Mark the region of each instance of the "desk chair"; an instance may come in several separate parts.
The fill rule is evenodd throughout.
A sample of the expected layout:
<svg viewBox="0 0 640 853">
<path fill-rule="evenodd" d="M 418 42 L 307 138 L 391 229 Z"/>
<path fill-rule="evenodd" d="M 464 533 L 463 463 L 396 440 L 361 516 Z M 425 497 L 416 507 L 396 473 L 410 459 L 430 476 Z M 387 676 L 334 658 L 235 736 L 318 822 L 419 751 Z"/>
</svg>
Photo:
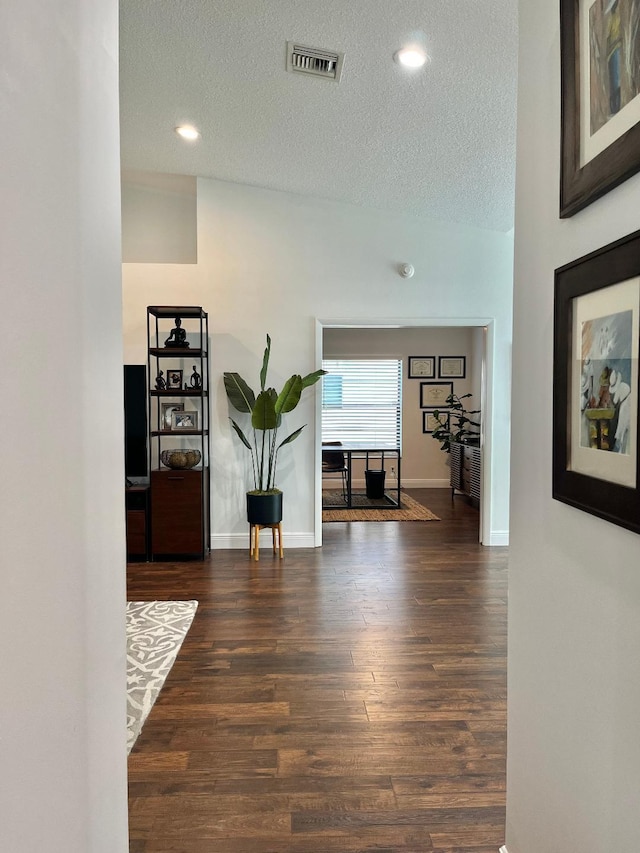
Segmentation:
<svg viewBox="0 0 640 853">
<path fill-rule="evenodd" d="M 347 501 L 347 470 L 344 451 L 334 449 L 324 449 L 325 447 L 338 448 L 342 446 L 341 441 L 335 441 L 331 442 L 322 442 L 322 476 L 338 474 L 341 476 L 343 500 Z"/>
</svg>

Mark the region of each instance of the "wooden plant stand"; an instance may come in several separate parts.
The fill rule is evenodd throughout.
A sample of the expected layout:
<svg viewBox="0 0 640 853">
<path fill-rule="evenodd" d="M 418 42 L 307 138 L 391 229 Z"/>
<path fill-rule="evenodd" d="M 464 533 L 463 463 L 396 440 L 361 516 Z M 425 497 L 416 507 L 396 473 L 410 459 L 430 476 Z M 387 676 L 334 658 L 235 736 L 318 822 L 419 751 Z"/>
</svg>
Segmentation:
<svg viewBox="0 0 640 853">
<path fill-rule="evenodd" d="M 270 528 L 272 532 L 273 554 L 278 551 L 280 559 L 284 558 L 282 535 L 282 522 L 270 524 L 250 524 L 250 558 L 253 557 L 257 563 L 259 559 L 259 539 L 260 531 L 265 528 Z"/>
</svg>

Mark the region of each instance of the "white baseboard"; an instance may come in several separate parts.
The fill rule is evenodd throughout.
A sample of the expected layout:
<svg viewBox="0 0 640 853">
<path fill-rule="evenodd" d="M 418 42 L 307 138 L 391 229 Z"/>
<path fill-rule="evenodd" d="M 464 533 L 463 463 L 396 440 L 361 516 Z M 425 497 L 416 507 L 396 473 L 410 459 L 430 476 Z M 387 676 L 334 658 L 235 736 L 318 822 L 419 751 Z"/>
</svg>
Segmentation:
<svg viewBox="0 0 640 853">
<path fill-rule="evenodd" d="M 226 534 L 212 534 L 210 538 L 210 550 L 219 550 L 226 549 L 239 550 L 248 549 L 248 527 L 246 533 Z M 286 548 L 312 548 L 316 547 L 313 533 L 288 533 L 285 528 L 283 532 L 283 543 Z M 497 532 L 490 533 L 489 541 L 482 544 L 489 546 L 504 547 L 509 546 L 509 532 Z"/>
<path fill-rule="evenodd" d="M 448 479 L 406 479 L 402 478 L 401 485 L 401 489 L 424 488 L 451 489 L 450 482 Z M 340 481 L 335 480 L 324 480 L 322 484 L 322 489 L 333 489 L 340 488 Z M 365 489 L 365 480 L 361 479 L 352 479 L 352 488 Z M 390 481 L 386 479 L 386 486 L 387 490 L 391 490 L 396 487 L 396 483 L 393 479 Z"/>
<path fill-rule="evenodd" d="M 210 546 L 211 550 L 220 550 L 224 549 L 241 550 L 249 551 L 249 530 L 248 527 L 245 533 L 226 534 L 212 534 L 210 538 Z M 283 531 L 283 545 L 285 549 L 285 554 L 287 548 L 315 548 L 314 533 L 288 533 L 285 528 Z M 271 547 L 271 541 L 270 534 L 263 532 L 261 548 Z"/>
<path fill-rule="evenodd" d="M 403 478 L 401 484 L 402 488 L 410 489 L 417 488 L 451 489 L 450 482 L 448 479 L 407 479 Z"/>
</svg>

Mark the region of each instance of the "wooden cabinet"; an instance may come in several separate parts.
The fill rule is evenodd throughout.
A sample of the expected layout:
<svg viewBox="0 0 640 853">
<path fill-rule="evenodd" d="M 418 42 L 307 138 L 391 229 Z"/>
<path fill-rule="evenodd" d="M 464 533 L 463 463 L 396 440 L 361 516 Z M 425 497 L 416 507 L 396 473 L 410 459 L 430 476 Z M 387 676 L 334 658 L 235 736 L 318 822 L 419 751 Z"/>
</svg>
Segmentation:
<svg viewBox="0 0 640 853">
<path fill-rule="evenodd" d="M 452 490 L 452 499 L 457 491 L 464 494 L 474 506 L 479 507 L 481 494 L 481 448 L 457 443 L 452 443 L 450 455 L 450 483 Z"/>
<path fill-rule="evenodd" d="M 152 306 L 147 309 L 149 392 L 149 440 L 151 491 L 151 527 L 150 546 L 151 560 L 177 556 L 203 558 L 209 547 L 209 409 L 208 314 L 199 306 Z M 195 467 L 175 467 L 184 462 L 187 451 L 195 451 L 200 458 Z M 182 462 L 166 458 L 172 452 L 181 456 Z"/>
<path fill-rule="evenodd" d="M 164 469 L 151 471 L 152 507 L 151 511 L 152 549 L 153 556 L 201 556 L 207 548 L 208 522 L 208 503 L 205 499 L 207 492 L 204 470 L 177 470 Z"/>
<path fill-rule="evenodd" d="M 125 492 L 126 526 L 126 542 L 127 560 L 147 560 L 149 552 L 148 530 L 149 512 L 149 487 L 145 485 L 134 485 L 127 488 Z"/>
</svg>

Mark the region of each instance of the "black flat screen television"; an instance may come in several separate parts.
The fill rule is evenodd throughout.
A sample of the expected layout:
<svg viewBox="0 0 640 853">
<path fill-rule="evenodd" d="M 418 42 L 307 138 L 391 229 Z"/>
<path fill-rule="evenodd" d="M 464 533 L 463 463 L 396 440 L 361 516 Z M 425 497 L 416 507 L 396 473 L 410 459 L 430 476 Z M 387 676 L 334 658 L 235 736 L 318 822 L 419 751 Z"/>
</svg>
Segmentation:
<svg viewBox="0 0 640 853">
<path fill-rule="evenodd" d="M 124 366 L 124 411 L 125 433 L 125 478 L 135 478 L 146 477 L 148 473 L 147 436 L 147 394 L 146 365 L 134 364 Z"/>
</svg>

